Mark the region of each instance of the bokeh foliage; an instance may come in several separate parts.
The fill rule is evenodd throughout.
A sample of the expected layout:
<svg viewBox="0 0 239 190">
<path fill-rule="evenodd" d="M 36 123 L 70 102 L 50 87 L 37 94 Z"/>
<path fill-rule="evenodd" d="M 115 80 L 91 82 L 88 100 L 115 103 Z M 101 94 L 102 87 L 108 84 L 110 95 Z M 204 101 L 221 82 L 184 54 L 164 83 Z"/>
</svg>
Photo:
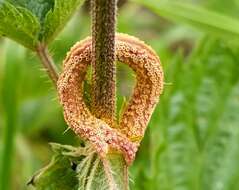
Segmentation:
<svg viewBox="0 0 239 190">
<path fill-rule="evenodd" d="M 136 160 L 131 169 L 131 189 L 136 190 L 239 190 L 239 182 L 239 69 L 238 65 L 239 59 L 239 4 L 238 0 L 219 1 L 215 0 L 186 1 L 168 0 L 135 0 L 124 3 L 119 9 L 118 24 L 118 31 L 134 35 L 144 40 L 154 48 L 160 56 L 165 72 L 165 90 L 152 118 Z M 62 116 L 62 111 L 58 103 L 56 93 L 41 67 L 39 62 L 34 53 L 5 38 L 0 38 L 0 159 L 0 171 L 5 180 L 11 177 L 11 190 L 31 189 L 26 184 L 35 171 L 48 163 L 52 154 L 47 142 L 56 142 L 66 144 L 79 145 L 79 139 L 70 131 L 64 132 L 67 127 Z M 89 10 L 85 7 L 78 11 L 66 28 L 66 23 L 74 11 L 76 6 L 81 1 L 41 0 L 34 1 L 23 0 L 19 1 L 9 0 L 0 2 L 0 34 L 12 39 L 31 49 L 35 49 L 37 43 L 51 43 L 50 48 L 59 67 L 68 49 L 77 41 L 90 34 L 90 25 Z M 124 96 L 128 99 L 133 83 L 133 73 L 127 68 L 119 64 L 117 73 L 118 83 L 118 110 L 123 103 Z M 3 159 L 12 164 L 9 173 L 5 173 L 7 165 L 1 165 Z M 64 26 L 64 31 L 54 40 L 57 35 Z M 7 143 L 10 149 L 3 150 Z M 68 164 L 68 160 L 57 160 Z M 61 13 L 65 9 L 70 11 Z"/>
</svg>

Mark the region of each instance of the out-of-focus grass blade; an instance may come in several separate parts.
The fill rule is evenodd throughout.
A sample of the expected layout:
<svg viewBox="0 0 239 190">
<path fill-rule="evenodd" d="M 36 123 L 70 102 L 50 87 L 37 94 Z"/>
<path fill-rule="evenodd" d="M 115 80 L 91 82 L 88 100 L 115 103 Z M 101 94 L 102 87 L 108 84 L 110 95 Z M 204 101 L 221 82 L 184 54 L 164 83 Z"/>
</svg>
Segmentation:
<svg viewBox="0 0 239 190">
<path fill-rule="evenodd" d="M 0 189 L 8 190 L 11 189 L 10 184 L 12 164 L 13 158 L 16 129 L 18 124 L 17 119 L 19 103 L 18 98 L 19 100 L 19 88 L 21 81 L 21 63 L 23 63 L 25 54 L 23 48 L 8 40 L 6 46 L 5 60 L 4 75 L 2 83 L 1 96 L 0 103 L 2 107 L 4 115 L 3 143 L 4 145 L 1 160 L 2 165 L 0 172 Z"/>
<path fill-rule="evenodd" d="M 234 18 L 221 14 L 208 10 L 202 7 L 196 6 L 186 3 L 175 2 L 155 0 L 132 0 L 145 6 L 157 14 L 173 21 L 180 22 L 197 28 L 203 30 L 207 32 L 211 32 L 217 35 L 221 35 L 231 37 L 239 37 L 239 22 Z"/>
</svg>

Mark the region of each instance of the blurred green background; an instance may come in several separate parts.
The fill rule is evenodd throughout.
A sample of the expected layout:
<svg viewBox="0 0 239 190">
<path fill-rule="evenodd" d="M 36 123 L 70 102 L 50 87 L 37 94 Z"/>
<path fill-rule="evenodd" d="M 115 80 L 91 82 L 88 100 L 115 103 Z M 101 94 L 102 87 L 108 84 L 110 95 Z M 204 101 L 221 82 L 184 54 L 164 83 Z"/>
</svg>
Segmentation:
<svg viewBox="0 0 239 190">
<path fill-rule="evenodd" d="M 153 47 L 160 57 L 165 73 L 165 90 L 153 115 L 135 162 L 130 169 L 131 190 L 239 190 L 239 0 L 163 0 L 140 0 L 128 1 L 124 0 L 119 2 L 117 30 L 140 38 Z M 26 185 L 33 173 L 48 163 L 52 154 L 48 142 L 77 145 L 80 141 L 71 131 L 63 132 L 67 129 L 57 98 L 56 91 L 35 54 L 13 41 L 0 36 L 0 176 L 4 176 L 6 169 L 10 167 L 10 190 L 32 189 Z M 71 20 L 49 47 L 51 53 L 60 68 L 67 51 L 75 42 L 84 38 L 90 34 L 90 22 L 89 7 L 87 3 L 79 9 Z M 124 97 L 129 98 L 134 84 L 134 74 L 126 67 L 118 63 L 117 78 L 117 105 L 120 110 Z M 1 177 L 0 185 L 5 178 Z"/>
</svg>

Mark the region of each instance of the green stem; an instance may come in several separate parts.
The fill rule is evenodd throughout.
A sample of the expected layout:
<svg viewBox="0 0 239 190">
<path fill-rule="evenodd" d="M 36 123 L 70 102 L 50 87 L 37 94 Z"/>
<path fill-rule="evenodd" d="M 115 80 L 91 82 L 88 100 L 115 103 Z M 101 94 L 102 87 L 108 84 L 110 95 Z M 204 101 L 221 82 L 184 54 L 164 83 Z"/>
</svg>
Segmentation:
<svg viewBox="0 0 239 190">
<path fill-rule="evenodd" d="M 58 70 L 51 56 L 50 55 L 46 46 L 42 44 L 39 44 L 36 49 L 36 52 L 38 56 L 42 63 L 42 64 L 46 70 L 46 71 L 48 74 L 48 75 L 52 81 L 55 87 L 56 87 L 57 82 L 58 78 Z"/>
</svg>

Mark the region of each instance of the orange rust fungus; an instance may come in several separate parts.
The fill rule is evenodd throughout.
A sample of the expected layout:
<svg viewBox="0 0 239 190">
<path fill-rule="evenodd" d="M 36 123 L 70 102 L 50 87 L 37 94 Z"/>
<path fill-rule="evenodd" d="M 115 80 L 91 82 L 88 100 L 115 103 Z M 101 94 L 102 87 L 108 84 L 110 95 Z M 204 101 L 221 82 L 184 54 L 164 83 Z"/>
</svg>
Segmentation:
<svg viewBox="0 0 239 190">
<path fill-rule="evenodd" d="M 124 111 L 118 128 L 113 128 L 104 121 L 95 117 L 89 110 L 84 102 L 83 95 L 83 85 L 88 66 L 91 64 L 92 51 L 91 38 L 87 38 L 75 44 L 68 53 L 63 65 L 63 71 L 59 78 L 57 85 L 60 101 L 64 109 L 64 116 L 67 123 L 72 129 L 77 134 L 83 138 L 90 141 L 100 156 L 104 157 L 111 150 L 116 150 L 122 152 L 127 163 L 128 164 L 132 164 L 140 142 L 144 135 L 145 130 L 155 107 L 163 90 L 163 71 L 161 67 L 159 58 L 153 50 L 143 42 L 136 38 L 125 34 L 116 34 L 116 41 L 115 52 L 117 60 L 128 65 L 136 74 L 136 85 L 134 89 L 132 97 Z"/>
</svg>

